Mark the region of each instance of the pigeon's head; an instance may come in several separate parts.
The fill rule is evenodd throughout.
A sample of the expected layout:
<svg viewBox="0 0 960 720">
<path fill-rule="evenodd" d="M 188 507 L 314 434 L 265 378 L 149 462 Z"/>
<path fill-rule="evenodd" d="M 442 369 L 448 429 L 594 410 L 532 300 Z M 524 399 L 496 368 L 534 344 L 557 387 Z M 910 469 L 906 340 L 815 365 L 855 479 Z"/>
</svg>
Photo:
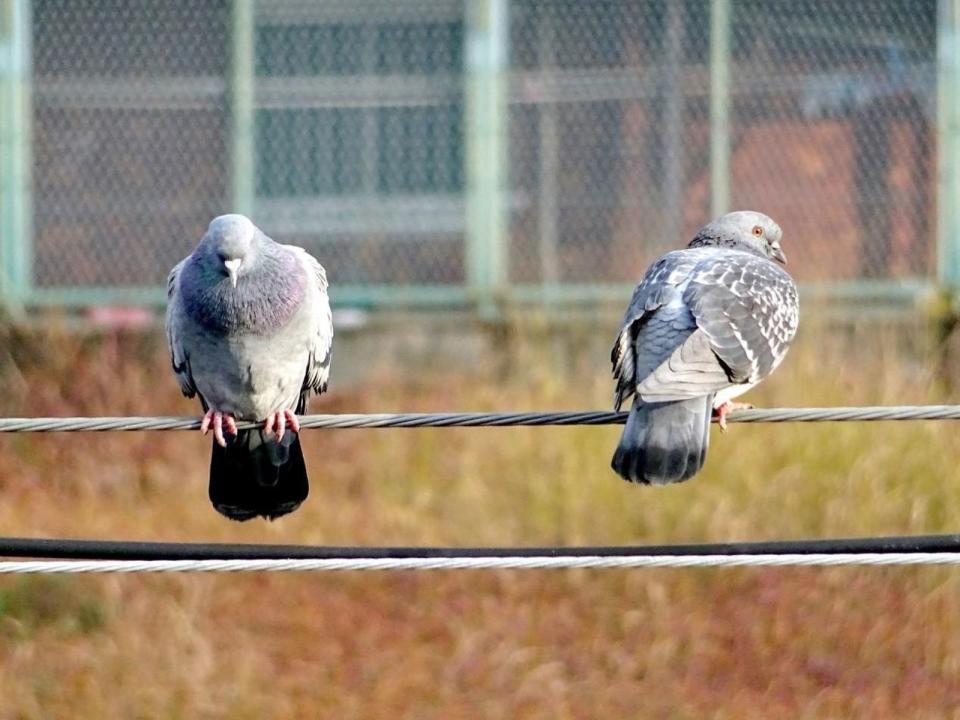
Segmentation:
<svg viewBox="0 0 960 720">
<path fill-rule="evenodd" d="M 201 242 L 201 248 L 205 251 L 209 263 L 230 280 L 232 286 L 236 287 L 238 278 L 243 271 L 250 266 L 255 254 L 258 230 L 248 217 L 238 214 L 227 214 L 216 217 L 212 220 Z"/>
<path fill-rule="evenodd" d="M 735 211 L 722 216 L 702 228 L 690 243 L 690 247 L 714 246 L 740 249 L 766 257 L 782 264 L 786 264 L 786 257 L 781 246 L 782 231 L 778 224 L 769 217 L 761 213 L 752 211 Z"/>
</svg>

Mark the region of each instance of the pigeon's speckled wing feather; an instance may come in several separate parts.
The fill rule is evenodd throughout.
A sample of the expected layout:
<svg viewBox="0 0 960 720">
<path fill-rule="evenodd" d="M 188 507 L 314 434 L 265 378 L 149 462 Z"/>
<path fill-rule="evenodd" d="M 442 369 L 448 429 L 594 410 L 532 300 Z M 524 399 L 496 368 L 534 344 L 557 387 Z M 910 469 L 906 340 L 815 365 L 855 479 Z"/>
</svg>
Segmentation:
<svg viewBox="0 0 960 720">
<path fill-rule="evenodd" d="M 192 398 L 197 394 L 197 389 L 190 369 L 189 356 L 182 344 L 182 335 L 180 328 L 183 318 L 179 289 L 179 274 L 187 260 L 187 258 L 176 265 L 168 275 L 167 294 L 166 332 L 171 355 L 172 366 L 182 392 L 186 396 Z"/>
<path fill-rule="evenodd" d="M 683 289 L 699 257 L 700 252 L 674 251 L 663 256 L 651 266 L 635 290 L 625 315 L 619 335 L 612 349 L 611 358 L 616 383 L 614 405 L 617 409 L 635 392 L 638 379 L 645 377 L 691 334 L 695 327 L 683 303 Z"/>
<path fill-rule="evenodd" d="M 651 268 L 636 291 L 612 356 L 617 384 L 615 400 L 616 406 L 636 391 L 647 402 L 664 402 L 704 396 L 735 385 L 755 384 L 767 376 L 782 360 L 799 323 L 797 290 L 790 276 L 770 261 L 745 252 L 720 248 L 696 248 L 668 253 Z"/>
<path fill-rule="evenodd" d="M 769 375 L 781 362 L 797 330 L 799 319 L 798 290 L 789 275 L 775 263 L 743 253 L 723 253 L 728 256 L 715 263 L 698 267 L 685 293 L 685 299 L 697 321 L 699 329 L 709 340 L 710 346 L 735 382 L 757 382 Z"/>
</svg>

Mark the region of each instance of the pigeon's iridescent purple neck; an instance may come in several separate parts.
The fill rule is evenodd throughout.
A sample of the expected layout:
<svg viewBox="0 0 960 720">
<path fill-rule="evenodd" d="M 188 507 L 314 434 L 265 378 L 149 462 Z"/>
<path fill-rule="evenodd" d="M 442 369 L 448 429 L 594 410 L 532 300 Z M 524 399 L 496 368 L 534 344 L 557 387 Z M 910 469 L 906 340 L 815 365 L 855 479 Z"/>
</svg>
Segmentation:
<svg viewBox="0 0 960 720">
<path fill-rule="evenodd" d="M 293 317 L 305 294 L 307 278 L 304 268 L 293 253 L 276 246 L 259 248 L 255 265 L 242 274 L 235 288 L 218 266 L 202 253 L 195 253 L 184 267 L 180 285 L 186 312 L 208 331 L 222 335 L 250 333 L 268 335 L 281 328 Z"/>
</svg>

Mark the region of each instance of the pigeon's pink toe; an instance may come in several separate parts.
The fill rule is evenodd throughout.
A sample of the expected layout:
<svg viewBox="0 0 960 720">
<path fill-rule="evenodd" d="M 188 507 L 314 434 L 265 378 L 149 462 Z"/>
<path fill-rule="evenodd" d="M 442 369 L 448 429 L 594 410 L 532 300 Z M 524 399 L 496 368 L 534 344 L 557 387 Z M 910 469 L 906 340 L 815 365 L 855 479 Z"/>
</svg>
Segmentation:
<svg viewBox="0 0 960 720">
<path fill-rule="evenodd" d="M 200 429 L 202 434 L 206 435 L 212 427 L 216 442 L 223 447 L 227 446 L 224 430 L 225 426 L 227 431 L 236 436 L 238 433 L 235 419 L 232 415 L 210 409 L 205 414 L 202 420 Z"/>
<path fill-rule="evenodd" d="M 267 416 L 264 422 L 264 430 L 268 433 L 275 433 L 278 441 L 282 439 L 288 428 L 293 432 L 299 432 L 300 428 L 299 421 L 296 416 L 291 410 L 276 411 Z"/>
</svg>

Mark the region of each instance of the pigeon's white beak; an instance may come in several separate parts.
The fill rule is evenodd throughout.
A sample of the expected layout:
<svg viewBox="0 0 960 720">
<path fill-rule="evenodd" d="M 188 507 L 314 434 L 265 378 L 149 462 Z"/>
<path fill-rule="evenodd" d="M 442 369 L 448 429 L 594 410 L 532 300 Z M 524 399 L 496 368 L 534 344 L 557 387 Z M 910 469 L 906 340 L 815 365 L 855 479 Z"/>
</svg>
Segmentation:
<svg viewBox="0 0 960 720">
<path fill-rule="evenodd" d="M 225 260 L 224 263 L 231 283 L 234 288 L 237 286 L 238 276 L 239 270 L 243 259 L 237 258 L 235 259 Z"/>
<path fill-rule="evenodd" d="M 788 264 L 786 256 L 781 247 L 779 242 L 776 242 L 771 245 L 771 257 L 776 261 L 784 265 Z"/>
</svg>

